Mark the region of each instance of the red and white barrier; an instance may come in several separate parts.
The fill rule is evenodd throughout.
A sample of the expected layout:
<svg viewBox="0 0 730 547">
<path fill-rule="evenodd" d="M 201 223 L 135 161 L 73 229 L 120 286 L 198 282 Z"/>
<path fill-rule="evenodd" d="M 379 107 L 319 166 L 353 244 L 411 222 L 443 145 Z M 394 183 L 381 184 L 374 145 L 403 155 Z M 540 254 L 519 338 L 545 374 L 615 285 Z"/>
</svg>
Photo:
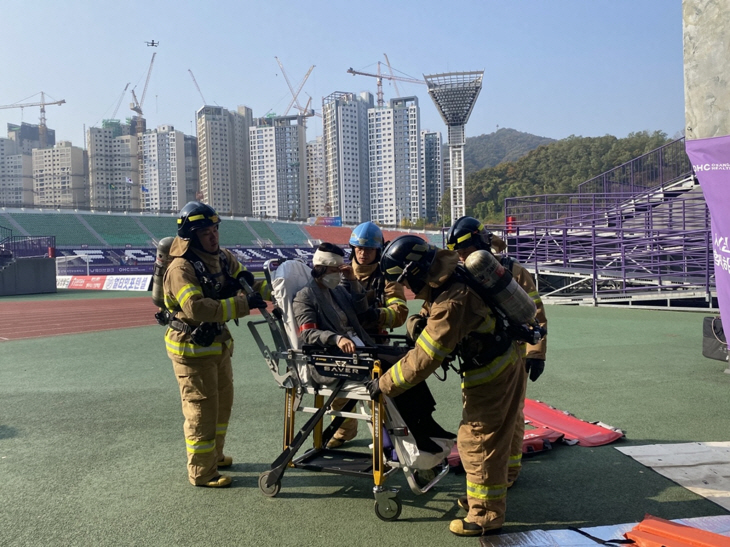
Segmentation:
<svg viewBox="0 0 730 547">
<path fill-rule="evenodd" d="M 150 288 L 152 275 L 117 275 L 115 276 L 57 276 L 57 289 L 107 290 L 146 291 Z"/>
</svg>

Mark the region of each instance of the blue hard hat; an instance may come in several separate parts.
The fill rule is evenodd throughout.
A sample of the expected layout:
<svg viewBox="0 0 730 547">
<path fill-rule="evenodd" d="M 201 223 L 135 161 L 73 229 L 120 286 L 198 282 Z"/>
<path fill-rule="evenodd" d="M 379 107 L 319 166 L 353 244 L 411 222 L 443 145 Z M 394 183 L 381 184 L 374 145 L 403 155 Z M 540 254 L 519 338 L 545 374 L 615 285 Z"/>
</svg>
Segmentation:
<svg viewBox="0 0 730 547">
<path fill-rule="evenodd" d="M 368 221 L 357 226 L 353 231 L 350 238 L 349 243 L 352 247 L 372 248 L 382 250 L 384 242 L 382 231 L 375 223 Z"/>
</svg>

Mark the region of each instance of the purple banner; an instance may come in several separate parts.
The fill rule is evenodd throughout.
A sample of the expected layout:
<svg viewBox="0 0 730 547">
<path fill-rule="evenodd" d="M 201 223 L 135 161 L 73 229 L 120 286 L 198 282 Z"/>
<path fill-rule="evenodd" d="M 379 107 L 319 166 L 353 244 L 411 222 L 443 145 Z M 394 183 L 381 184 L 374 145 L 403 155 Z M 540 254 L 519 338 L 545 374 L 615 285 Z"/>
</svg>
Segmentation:
<svg viewBox="0 0 730 547">
<path fill-rule="evenodd" d="M 709 138 L 686 141 L 686 150 L 692 164 L 693 170 L 699 181 L 711 216 L 711 232 L 715 271 L 715 278 L 719 305 L 725 333 L 730 332 L 730 166 L 730 136 Z"/>
</svg>

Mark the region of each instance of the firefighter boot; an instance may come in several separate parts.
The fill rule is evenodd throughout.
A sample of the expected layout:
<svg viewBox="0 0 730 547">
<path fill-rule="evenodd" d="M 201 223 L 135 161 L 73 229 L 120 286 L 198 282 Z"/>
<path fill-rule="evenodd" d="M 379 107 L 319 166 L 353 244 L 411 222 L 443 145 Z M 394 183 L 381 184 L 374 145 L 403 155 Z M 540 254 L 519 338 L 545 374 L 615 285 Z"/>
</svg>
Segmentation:
<svg viewBox="0 0 730 547">
<path fill-rule="evenodd" d="M 221 468 L 226 467 L 230 467 L 233 463 L 232 457 L 228 456 L 224 456 L 219 460 L 217 462 L 217 467 Z"/>
<path fill-rule="evenodd" d="M 476 536 L 493 535 L 501 533 L 502 528 L 501 527 L 490 529 L 486 529 L 479 525 L 468 521 L 468 517 L 461 519 L 452 520 L 449 526 L 449 530 L 456 535 L 464 537 Z"/>
<path fill-rule="evenodd" d="M 232 481 L 231 477 L 223 475 L 219 475 L 211 479 L 205 483 L 196 485 L 196 486 L 212 488 L 220 488 L 227 487 L 231 485 Z"/>
</svg>

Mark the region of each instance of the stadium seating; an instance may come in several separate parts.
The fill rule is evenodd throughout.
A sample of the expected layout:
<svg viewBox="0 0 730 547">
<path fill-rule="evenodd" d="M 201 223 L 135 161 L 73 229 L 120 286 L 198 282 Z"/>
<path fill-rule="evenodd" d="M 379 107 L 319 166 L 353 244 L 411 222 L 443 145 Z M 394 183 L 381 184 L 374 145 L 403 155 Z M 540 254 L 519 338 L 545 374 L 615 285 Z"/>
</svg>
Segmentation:
<svg viewBox="0 0 730 547">
<path fill-rule="evenodd" d="M 245 222 L 239 219 L 232 219 L 229 217 L 222 217 L 222 221 L 220 233 L 220 244 L 225 247 L 238 245 L 245 246 L 254 246 L 256 238 L 254 234 L 250 231 Z"/>
<path fill-rule="evenodd" d="M 177 222 L 177 215 L 155 216 L 142 215 L 134 217 L 153 234 L 154 238 L 158 241 L 164 237 L 173 236 L 176 234 Z"/>
<path fill-rule="evenodd" d="M 265 222 L 261 221 L 247 220 L 246 223 L 251 230 L 262 240 L 270 240 L 273 244 L 277 245 L 282 243 L 281 239 L 278 236 Z"/>
<path fill-rule="evenodd" d="M 312 239 L 318 239 L 324 242 L 328 242 L 344 246 L 348 245 L 350 236 L 352 232 L 352 228 L 346 227 L 320 226 L 305 226 L 304 228 Z"/>
<path fill-rule="evenodd" d="M 307 243 L 308 235 L 304 232 L 302 224 L 293 224 L 282 222 L 272 222 L 268 224 L 282 243 L 288 245 L 306 245 Z"/>
<path fill-rule="evenodd" d="M 99 246 L 103 244 L 78 218 L 75 214 L 30 213 L 6 212 L 5 214 L 11 218 L 25 230 L 29 235 L 46 236 L 56 236 L 56 246 L 67 245 L 77 245 L 86 244 L 92 246 Z"/>
<path fill-rule="evenodd" d="M 151 237 L 139 225 L 134 218 L 128 216 L 114 215 L 92 215 L 83 215 L 84 220 L 111 246 L 122 246 L 126 245 L 141 246 L 148 246 L 152 245 Z"/>
</svg>

